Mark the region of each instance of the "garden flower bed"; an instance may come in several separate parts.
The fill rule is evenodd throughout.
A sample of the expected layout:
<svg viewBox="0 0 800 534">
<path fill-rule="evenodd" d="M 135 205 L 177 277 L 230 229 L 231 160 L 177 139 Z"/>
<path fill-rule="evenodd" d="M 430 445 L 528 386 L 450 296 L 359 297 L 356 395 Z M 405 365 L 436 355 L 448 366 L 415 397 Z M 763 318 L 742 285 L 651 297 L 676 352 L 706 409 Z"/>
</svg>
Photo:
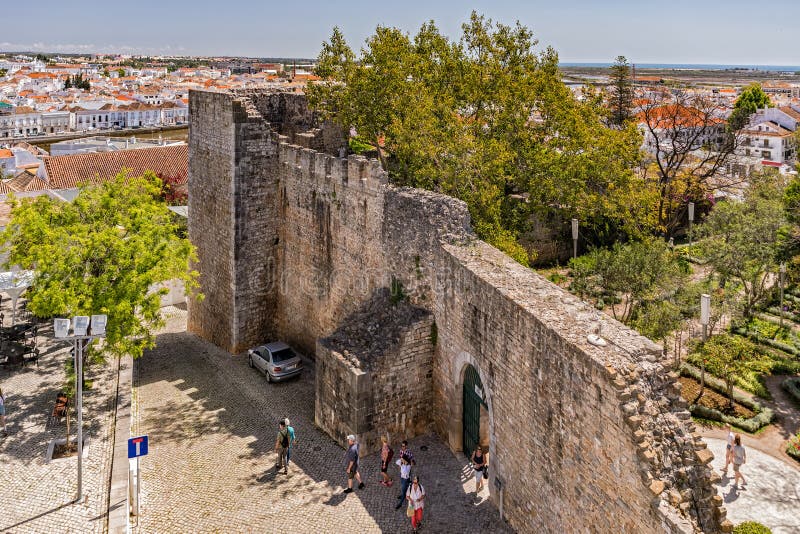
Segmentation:
<svg viewBox="0 0 800 534">
<path fill-rule="evenodd" d="M 736 411 L 732 414 L 727 414 L 720 410 L 703 404 L 703 398 L 699 399 L 702 404 L 690 404 L 689 410 L 694 416 L 730 424 L 751 433 L 755 432 L 767 425 L 772 421 L 774 414 L 769 408 L 763 407 L 750 397 L 734 390 L 733 396 L 734 402 L 734 408 L 738 404 L 750 410 L 754 415 L 748 418 L 737 416 Z M 727 406 L 725 382 L 706 372 L 705 378 L 706 388 L 723 396 L 724 400 L 723 406 Z M 680 371 L 682 376 L 700 380 L 701 371 L 692 365 L 684 363 Z M 696 391 L 691 399 L 684 396 L 688 402 L 692 403 L 697 393 Z M 739 414 L 744 415 L 748 413 L 740 409 Z M 708 395 L 707 391 L 703 397 Z"/>
</svg>

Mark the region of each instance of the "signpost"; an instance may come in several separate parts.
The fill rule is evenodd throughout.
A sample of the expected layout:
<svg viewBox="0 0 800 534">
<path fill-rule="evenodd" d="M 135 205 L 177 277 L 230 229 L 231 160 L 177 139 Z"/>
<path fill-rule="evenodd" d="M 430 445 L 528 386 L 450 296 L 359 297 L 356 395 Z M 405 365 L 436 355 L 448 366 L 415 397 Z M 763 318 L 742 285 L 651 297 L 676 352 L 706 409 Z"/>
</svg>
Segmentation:
<svg viewBox="0 0 800 534">
<path fill-rule="evenodd" d="M 135 477 L 130 476 L 129 484 L 131 501 L 132 505 L 131 510 L 131 515 L 138 516 L 139 507 L 140 475 L 139 457 L 147 455 L 149 447 L 148 440 L 148 436 L 143 436 L 133 437 L 128 439 L 128 456 L 129 460 L 136 459 L 135 468 L 136 473 Z M 135 490 L 131 489 L 135 484 Z M 133 461 L 130 466 L 133 467 Z"/>
</svg>

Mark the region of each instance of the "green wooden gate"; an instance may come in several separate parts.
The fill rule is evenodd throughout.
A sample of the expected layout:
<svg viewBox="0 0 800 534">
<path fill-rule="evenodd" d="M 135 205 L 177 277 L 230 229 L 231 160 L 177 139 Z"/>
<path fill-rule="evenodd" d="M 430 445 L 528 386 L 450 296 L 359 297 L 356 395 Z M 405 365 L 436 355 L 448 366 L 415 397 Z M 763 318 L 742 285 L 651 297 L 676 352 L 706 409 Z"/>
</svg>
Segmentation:
<svg viewBox="0 0 800 534">
<path fill-rule="evenodd" d="M 481 404 L 488 409 L 482 384 L 480 377 L 476 369 L 470 365 L 465 372 L 463 386 L 463 451 L 468 458 L 471 458 L 472 453 L 479 444 L 480 438 L 480 416 Z"/>
</svg>

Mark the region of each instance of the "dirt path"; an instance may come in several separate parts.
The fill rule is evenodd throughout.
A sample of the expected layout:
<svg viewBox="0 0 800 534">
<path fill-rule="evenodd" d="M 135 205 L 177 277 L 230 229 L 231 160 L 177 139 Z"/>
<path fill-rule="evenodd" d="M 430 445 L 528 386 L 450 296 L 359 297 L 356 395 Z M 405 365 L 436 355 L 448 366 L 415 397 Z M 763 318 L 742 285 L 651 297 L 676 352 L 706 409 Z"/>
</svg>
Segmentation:
<svg viewBox="0 0 800 534">
<path fill-rule="evenodd" d="M 765 384 L 773 398 L 772 401 L 759 401 L 764 405 L 773 410 L 776 415 L 775 421 L 765 430 L 755 435 L 746 434 L 742 433 L 743 444 L 775 457 L 794 469 L 800 471 L 800 463 L 786 454 L 785 450 L 787 440 L 800 430 L 800 411 L 780 385 L 787 376 L 776 375 L 765 378 Z M 703 436 L 725 440 L 727 433 L 724 428 L 700 426 L 700 430 Z"/>
</svg>

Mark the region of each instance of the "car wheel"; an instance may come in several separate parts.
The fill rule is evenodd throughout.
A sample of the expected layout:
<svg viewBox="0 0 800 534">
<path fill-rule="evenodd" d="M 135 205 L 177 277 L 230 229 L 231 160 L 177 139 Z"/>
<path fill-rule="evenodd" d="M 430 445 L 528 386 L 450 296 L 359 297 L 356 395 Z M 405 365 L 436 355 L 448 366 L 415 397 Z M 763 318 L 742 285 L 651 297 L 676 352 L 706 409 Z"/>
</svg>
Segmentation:
<svg viewBox="0 0 800 534">
<path fill-rule="evenodd" d="M 252 356 L 248 356 L 248 361 L 249 367 L 253 368 L 254 366 L 253 359 L 252 361 Z"/>
</svg>

